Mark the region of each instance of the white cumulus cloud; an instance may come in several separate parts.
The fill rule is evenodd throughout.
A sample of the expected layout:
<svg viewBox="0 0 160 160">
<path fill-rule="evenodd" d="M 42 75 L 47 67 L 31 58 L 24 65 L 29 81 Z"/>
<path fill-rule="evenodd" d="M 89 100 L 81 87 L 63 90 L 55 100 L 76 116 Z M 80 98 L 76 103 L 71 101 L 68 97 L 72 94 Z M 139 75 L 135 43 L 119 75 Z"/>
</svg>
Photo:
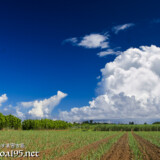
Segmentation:
<svg viewBox="0 0 160 160">
<path fill-rule="evenodd" d="M 118 34 L 119 31 L 125 30 L 129 28 L 134 26 L 136 24 L 132 23 L 126 23 L 128 24 L 118 25 L 112 28 L 115 34 Z"/>
<path fill-rule="evenodd" d="M 34 118 L 44 118 L 49 116 L 56 105 L 57 106 L 60 102 L 61 100 L 67 96 L 68 95 L 60 91 L 59 92 L 58 90 L 57 95 L 55 95 L 47 99 L 39 100 L 37 100 L 29 102 L 21 102 L 21 106 L 23 106 L 25 108 L 31 108 L 28 111 L 28 115 L 29 115 Z M 18 112 L 20 112 L 19 108 L 17 111 Z M 23 117 L 22 113 L 21 114 Z"/>
<path fill-rule="evenodd" d="M 0 105 L 1 107 L 2 103 L 6 102 L 8 99 L 7 95 L 5 94 L 4 94 L 0 96 Z"/>
<path fill-rule="evenodd" d="M 78 108 L 77 107 L 73 108 L 69 111 L 60 111 L 60 118 L 65 120 L 72 121 L 76 121 L 92 119 L 111 119 L 134 118 L 160 118 L 160 56 L 160 48 L 153 45 L 151 46 L 143 46 L 139 48 L 131 48 L 125 51 L 120 55 L 116 57 L 116 58 L 113 62 L 107 63 L 103 69 L 101 69 L 102 74 L 102 78 L 98 85 L 99 89 L 100 95 L 91 101 L 90 101 L 88 106 L 85 106 Z"/>
</svg>

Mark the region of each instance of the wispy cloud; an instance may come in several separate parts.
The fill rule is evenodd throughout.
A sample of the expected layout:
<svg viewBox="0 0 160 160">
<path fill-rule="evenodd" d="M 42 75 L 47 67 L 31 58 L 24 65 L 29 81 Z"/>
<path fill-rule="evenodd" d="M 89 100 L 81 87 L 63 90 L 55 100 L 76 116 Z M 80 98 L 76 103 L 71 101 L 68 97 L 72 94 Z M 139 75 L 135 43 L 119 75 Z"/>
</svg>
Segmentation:
<svg viewBox="0 0 160 160">
<path fill-rule="evenodd" d="M 129 28 L 134 26 L 136 24 L 132 23 L 128 23 L 126 24 L 118 25 L 113 27 L 112 29 L 115 34 L 118 34 L 119 31 L 125 30 Z"/>
<path fill-rule="evenodd" d="M 99 57 L 103 57 L 109 55 L 117 55 L 117 56 L 121 54 L 121 51 L 117 51 L 117 50 L 110 47 L 110 41 L 108 32 L 107 32 L 103 34 L 101 33 L 93 33 L 86 35 L 82 37 L 75 37 L 67 39 L 62 42 L 67 43 L 65 42 L 70 43 L 75 46 L 83 47 L 89 49 L 94 49 L 99 48 L 100 50 L 101 51 L 97 54 Z M 132 23 L 125 23 L 127 24 L 118 25 L 113 27 L 112 30 L 115 34 L 118 34 L 119 32 L 127 29 L 134 26 L 136 24 Z"/>
<path fill-rule="evenodd" d="M 63 43 L 65 43 L 69 42 L 73 44 L 76 44 L 78 41 L 79 40 L 75 37 L 71 38 L 69 38 L 63 41 Z"/>
<path fill-rule="evenodd" d="M 97 54 L 99 57 L 103 57 L 109 55 L 120 55 L 122 53 L 120 51 L 116 51 L 112 49 L 107 49 L 106 51 L 102 51 Z"/>
<path fill-rule="evenodd" d="M 85 37 L 79 38 L 75 38 L 77 37 L 70 38 L 65 40 L 64 43 L 68 42 L 73 44 L 74 45 L 79 46 L 90 49 L 95 48 L 102 48 L 100 49 L 108 48 L 109 46 L 108 38 L 108 34 L 101 34 L 97 33 L 93 33 L 91 34 L 83 36 Z"/>
<path fill-rule="evenodd" d="M 101 49 L 105 48 L 108 48 L 109 46 L 109 44 L 107 40 L 108 40 L 108 35 L 96 34 L 89 34 L 91 35 L 87 35 L 82 38 L 82 40 L 76 45 L 81 46 L 87 48 L 103 48 Z"/>
<path fill-rule="evenodd" d="M 120 48 L 119 47 L 117 48 L 112 49 L 109 44 L 109 34 L 107 33 L 102 34 L 98 33 L 93 33 L 91 34 L 83 36 L 85 37 L 77 38 L 76 37 L 70 38 L 65 40 L 64 42 L 71 43 L 73 45 L 80 46 L 78 47 L 83 47 L 89 49 L 94 49 L 99 48 L 100 50 L 101 51 L 97 54 L 99 57 L 103 57 L 109 55 L 120 55 L 121 53 L 122 52 L 116 50 Z"/>
<path fill-rule="evenodd" d="M 123 52 L 119 50 L 119 46 L 118 48 L 112 48 L 110 45 L 110 36 L 107 31 L 106 33 L 102 34 L 103 33 L 93 33 L 86 35 L 82 37 L 75 37 L 64 40 L 65 43 L 70 43 L 75 46 L 87 48 L 85 49 L 100 49 L 100 51 L 96 54 L 100 57 L 104 57 L 108 55 L 115 55 L 117 56 L 121 54 Z M 128 24 L 118 25 L 113 27 L 112 30 L 115 34 L 117 34 L 121 31 L 126 30 L 129 28 L 134 26 L 136 24 L 132 23 L 126 23 Z"/>
</svg>

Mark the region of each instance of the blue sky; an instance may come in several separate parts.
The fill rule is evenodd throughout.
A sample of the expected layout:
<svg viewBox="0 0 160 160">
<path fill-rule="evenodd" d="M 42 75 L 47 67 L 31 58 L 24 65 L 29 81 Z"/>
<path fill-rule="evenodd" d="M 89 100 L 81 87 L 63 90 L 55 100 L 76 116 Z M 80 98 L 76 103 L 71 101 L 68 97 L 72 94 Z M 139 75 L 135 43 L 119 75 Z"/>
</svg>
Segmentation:
<svg viewBox="0 0 160 160">
<path fill-rule="evenodd" d="M 86 106 L 93 98 L 97 97 L 100 93 L 96 91 L 98 87 L 98 82 L 102 81 L 96 77 L 101 76 L 100 69 L 104 68 L 106 63 L 111 62 L 122 52 L 132 47 L 139 48 L 139 46 L 151 46 L 152 44 L 159 47 L 160 37 L 160 22 L 159 1 L 108 1 L 104 0 L 98 1 L 66 1 L 62 0 L 56 1 L 32 1 L 17 1 L 6 1 L 0 2 L 0 17 L 1 21 L 0 30 L 0 68 L 1 72 L 0 85 L 0 95 L 7 94 L 8 100 L 2 104 L 1 109 L 6 108 L 10 105 L 16 107 L 19 103 L 45 99 L 57 94 L 58 90 L 68 95 L 51 111 L 53 117 L 57 117 L 60 111 L 70 111 L 70 108 Z M 79 45 L 82 41 L 84 37 L 91 34 L 95 34 L 108 37 L 103 41 L 109 43 L 107 47 L 93 47 L 88 48 L 83 45 Z M 96 54 L 109 49 L 115 53 L 101 57 Z M 77 42 L 73 43 L 65 40 L 76 38 Z M 122 25 L 131 24 L 128 28 Z M 115 27 L 120 27 L 117 32 Z M 25 111 L 19 106 L 23 113 Z"/>
</svg>

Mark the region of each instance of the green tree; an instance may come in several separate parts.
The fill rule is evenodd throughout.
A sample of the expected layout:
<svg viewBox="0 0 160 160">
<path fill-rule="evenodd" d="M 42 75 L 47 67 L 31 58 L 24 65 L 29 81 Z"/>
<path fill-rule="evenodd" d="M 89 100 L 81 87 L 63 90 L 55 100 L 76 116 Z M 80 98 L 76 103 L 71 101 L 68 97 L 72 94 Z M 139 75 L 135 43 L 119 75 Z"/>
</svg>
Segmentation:
<svg viewBox="0 0 160 160">
<path fill-rule="evenodd" d="M 1 112 L 0 114 L 0 129 L 3 129 L 5 125 L 5 117 Z"/>
</svg>

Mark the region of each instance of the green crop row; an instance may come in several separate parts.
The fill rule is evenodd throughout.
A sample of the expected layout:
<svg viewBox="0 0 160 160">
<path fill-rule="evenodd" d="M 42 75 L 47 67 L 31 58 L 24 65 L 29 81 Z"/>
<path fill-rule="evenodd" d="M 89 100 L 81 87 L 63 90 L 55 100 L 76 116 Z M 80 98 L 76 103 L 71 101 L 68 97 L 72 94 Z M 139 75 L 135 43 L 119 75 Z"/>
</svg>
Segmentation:
<svg viewBox="0 0 160 160">
<path fill-rule="evenodd" d="M 133 153 L 133 158 L 136 160 L 143 160 L 142 154 L 139 149 L 137 141 L 136 141 L 131 132 L 128 134 L 129 138 L 128 136 L 129 140 L 129 145 Z"/>
<path fill-rule="evenodd" d="M 137 134 L 149 141 L 159 147 L 160 147 L 160 132 L 137 132 L 139 133 L 135 133 Z"/>
</svg>

